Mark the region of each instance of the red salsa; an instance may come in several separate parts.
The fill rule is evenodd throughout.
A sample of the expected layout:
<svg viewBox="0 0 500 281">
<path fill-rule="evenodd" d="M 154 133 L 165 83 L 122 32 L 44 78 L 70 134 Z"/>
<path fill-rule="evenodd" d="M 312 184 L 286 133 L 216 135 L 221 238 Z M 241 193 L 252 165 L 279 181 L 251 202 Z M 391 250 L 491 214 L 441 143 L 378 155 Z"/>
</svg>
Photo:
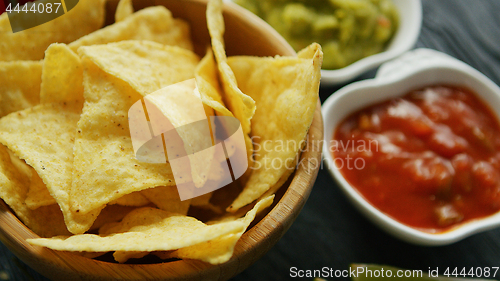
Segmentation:
<svg viewBox="0 0 500 281">
<path fill-rule="evenodd" d="M 469 90 L 462 88 L 447 86 L 433 86 L 411 92 L 401 97 L 365 108 L 351 115 L 342 122 L 334 134 L 330 151 L 335 159 L 335 163 L 345 178 L 367 201 L 386 214 L 398 221 L 409 226 L 429 232 L 443 232 L 457 224 L 490 215 L 500 210 L 500 127 L 497 119 L 490 109 Z"/>
</svg>

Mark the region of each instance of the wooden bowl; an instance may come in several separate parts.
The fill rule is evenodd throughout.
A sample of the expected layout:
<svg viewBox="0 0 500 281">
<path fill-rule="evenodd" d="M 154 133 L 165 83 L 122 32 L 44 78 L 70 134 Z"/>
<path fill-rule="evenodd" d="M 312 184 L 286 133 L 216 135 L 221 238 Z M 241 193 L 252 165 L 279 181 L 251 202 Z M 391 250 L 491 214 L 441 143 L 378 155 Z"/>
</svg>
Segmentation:
<svg viewBox="0 0 500 281">
<path fill-rule="evenodd" d="M 301 155 L 299 167 L 279 192 L 285 191 L 281 198 L 260 221 L 244 233 L 236 245 L 232 258 L 224 264 L 214 265 L 195 260 L 179 260 L 168 262 L 149 264 L 119 264 L 90 259 L 67 252 L 60 252 L 28 244 L 25 239 L 39 237 L 18 220 L 2 200 L 0 200 L 0 239 L 18 258 L 43 275 L 54 280 L 114 280 L 118 279 L 133 280 L 226 280 L 238 274 L 263 256 L 287 231 L 302 209 L 311 191 L 320 166 L 323 135 L 323 122 L 321 114 L 321 108 L 319 100 L 309 132 L 309 141 L 305 150 Z M 228 55 L 254 55 L 258 56 L 295 55 L 294 51 L 282 37 L 267 24 L 251 13 L 229 2 L 224 8 L 224 15 L 226 26 L 225 40 Z M 210 41 L 206 24 L 206 1 L 198 0 L 152 0 L 138 2 L 135 8 L 154 5 L 164 5 L 177 17 L 187 20 L 191 25 L 192 36 L 195 43 L 197 54 L 203 55 Z M 112 17 L 117 1 L 111 1 L 107 3 L 108 18 Z"/>
</svg>

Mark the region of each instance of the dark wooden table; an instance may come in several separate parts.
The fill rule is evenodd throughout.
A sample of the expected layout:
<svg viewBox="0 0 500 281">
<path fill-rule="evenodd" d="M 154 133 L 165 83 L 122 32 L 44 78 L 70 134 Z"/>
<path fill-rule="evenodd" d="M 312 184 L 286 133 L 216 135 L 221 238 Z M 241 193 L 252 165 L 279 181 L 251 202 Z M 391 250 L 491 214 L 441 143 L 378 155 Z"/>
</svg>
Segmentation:
<svg viewBox="0 0 500 281">
<path fill-rule="evenodd" d="M 302 212 L 289 230 L 273 249 L 256 263 L 233 280 L 290 280 L 290 267 L 296 267 L 300 269 L 319 269 L 323 267 L 344 270 L 352 263 L 372 263 L 392 265 L 404 268 L 425 270 L 439 268 L 441 275 L 446 267 L 485 267 L 500 266 L 500 229 L 490 231 L 475 235 L 452 245 L 441 247 L 429 247 L 415 246 L 401 241 L 386 234 L 366 219 L 352 207 L 328 173 L 324 168 L 319 174 L 312 192 Z M 423 47 L 439 50 L 461 60 L 475 68 L 500 85 L 500 0 L 423 0 L 423 25 L 416 48 Z M 343 85 L 336 87 L 322 87 L 320 94 L 322 102 Z M 373 78 L 376 71 L 371 71 L 356 80 Z M 495 279 L 500 280 L 500 269 Z"/>
<path fill-rule="evenodd" d="M 290 267 L 301 269 L 320 269 L 324 267 L 341 270 L 347 269 L 350 263 L 372 263 L 392 265 L 404 268 L 425 270 L 439 268 L 441 274 L 448 267 L 452 268 L 489 267 L 500 266 L 500 229 L 490 231 L 475 235 L 452 245 L 440 247 L 427 247 L 415 246 L 398 240 L 386 234 L 360 215 L 345 198 L 326 170 L 321 170 L 310 197 L 302 212 L 290 229 L 274 248 L 255 264 L 239 275 L 233 280 L 290 280 Z M 500 0 L 423 0 L 423 24 L 420 36 L 416 47 L 427 47 L 447 53 L 461 60 L 482 72 L 500 86 Z M 4 246 L 0 243 L 0 280 L 47 280 L 28 267 L 12 255 Z M 322 87 L 320 94 L 322 101 L 341 87 Z M 375 71 L 370 71 L 356 80 L 367 79 L 374 77 Z M 495 278 L 500 279 L 500 271 Z"/>
</svg>

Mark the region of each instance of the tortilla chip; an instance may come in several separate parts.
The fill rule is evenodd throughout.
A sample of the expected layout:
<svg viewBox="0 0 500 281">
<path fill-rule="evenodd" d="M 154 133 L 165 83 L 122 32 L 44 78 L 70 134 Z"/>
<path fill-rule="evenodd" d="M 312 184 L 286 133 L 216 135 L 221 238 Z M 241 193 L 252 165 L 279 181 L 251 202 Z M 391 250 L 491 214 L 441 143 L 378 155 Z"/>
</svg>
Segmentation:
<svg viewBox="0 0 500 281">
<path fill-rule="evenodd" d="M 119 22 L 124 20 L 124 19 L 128 17 L 134 13 L 134 9 L 132 4 L 132 0 L 120 0 L 116 9 L 115 16 L 115 22 Z"/>
<path fill-rule="evenodd" d="M 141 162 L 135 156 L 132 145 L 128 124 L 128 109 L 142 97 L 129 84 L 105 72 L 113 70 L 99 68 L 94 62 L 105 65 L 95 51 L 107 46 L 113 50 L 116 46 L 127 46 L 133 44 L 144 46 L 149 50 L 156 47 L 158 52 L 171 52 L 171 55 L 163 55 L 158 58 L 150 57 L 151 65 L 156 65 L 161 58 L 168 58 L 157 71 L 153 77 L 149 77 L 143 84 L 145 88 L 155 89 L 146 82 L 160 86 L 159 81 L 164 85 L 181 81 L 191 78 L 194 72 L 195 64 L 194 55 L 175 47 L 166 47 L 149 42 L 139 42 L 135 41 L 81 48 L 80 52 L 83 56 L 84 74 L 84 96 L 86 101 L 81 118 L 78 124 L 78 132 L 75 144 L 74 153 L 75 157 L 71 199 L 73 211 L 83 213 L 87 213 L 126 194 L 158 186 L 170 186 L 174 184 L 174 179 L 169 164 L 157 164 Z M 136 62 L 129 57 L 123 59 L 128 63 L 123 63 L 122 73 L 129 73 L 142 63 Z M 182 64 L 188 70 L 173 74 L 168 71 L 162 72 L 170 65 L 177 67 Z M 141 52 L 140 48 L 130 48 L 135 51 Z M 94 156 L 96 151 L 99 151 L 99 157 Z"/>
<path fill-rule="evenodd" d="M 79 39 L 68 46 L 76 52 L 79 47 L 84 46 L 96 45 L 127 40 L 145 40 L 154 41 L 166 45 L 178 46 L 185 49 L 192 50 L 193 48 L 190 36 L 189 27 L 187 23 L 179 19 L 174 19 L 169 11 L 163 6 L 147 7 L 133 14 L 121 21 L 101 29 Z"/>
<path fill-rule="evenodd" d="M 317 44 L 310 44 L 310 45 L 301 50 L 297 53 L 297 57 L 300 58 L 305 59 L 309 59 L 314 58 L 315 55 L 318 50 L 318 48 Z"/>
<path fill-rule="evenodd" d="M 166 211 L 183 215 L 187 214 L 190 204 L 191 200 L 187 200 L 181 201 L 177 190 L 176 186 L 161 186 L 153 188 L 150 189 L 142 190 L 141 193 L 143 195 L 152 202 L 159 208 Z"/>
<path fill-rule="evenodd" d="M 82 47 L 79 51 L 80 56 L 84 56 L 90 58 L 99 68 L 112 75 L 126 82 L 135 90 L 139 93 L 144 96 L 148 95 L 160 89 L 170 85 L 193 77 L 194 72 L 194 68 L 199 61 L 198 56 L 192 52 L 184 49 L 173 46 L 165 46 L 158 43 L 146 41 L 135 41 L 133 40 L 94 46 Z"/>
<path fill-rule="evenodd" d="M 124 251 L 115 251 L 117 252 L 113 253 L 113 256 L 116 261 L 120 263 L 123 263 L 132 258 L 139 259 L 149 254 L 149 252 L 137 251 L 126 252 Z"/>
<path fill-rule="evenodd" d="M 235 74 L 239 85 L 242 90 L 256 100 L 258 107 L 252 122 L 252 133 L 253 139 L 256 144 L 255 158 L 256 164 L 242 192 L 227 210 L 232 212 L 252 202 L 261 196 L 278 182 L 284 183 L 287 178 L 281 179 L 285 175 L 290 175 L 295 168 L 295 159 L 304 142 L 315 111 L 318 96 L 322 56 L 321 47 L 317 44 L 313 44 L 315 51 L 313 56 L 308 58 L 287 57 L 269 58 L 245 57 L 230 57 L 228 62 Z M 309 55 L 314 53 L 308 50 Z"/>
<path fill-rule="evenodd" d="M 38 61 L 16 61 L 12 62 L 0 62 L 0 118 L 10 113 L 32 107 L 40 103 L 40 88 L 42 73 L 42 62 Z"/>
<path fill-rule="evenodd" d="M 195 76 L 196 82 L 200 95 L 202 102 L 217 111 L 217 115 L 228 116 L 234 117 L 233 115 L 226 107 L 223 101 L 221 95 L 222 91 L 219 84 L 218 77 L 218 73 L 217 66 L 214 60 L 212 51 L 209 49 L 204 57 L 200 62 L 196 68 L 195 72 Z"/>
<path fill-rule="evenodd" d="M 172 257 L 172 255 L 171 255 L 173 251 L 154 251 L 156 252 L 152 252 L 150 253 L 154 255 L 155 256 L 156 256 L 161 259 L 165 260 L 166 259 L 171 259 Z"/>
<path fill-rule="evenodd" d="M 191 79 L 171 85 L 146 96 L 144 102 L 148 112 L 153 134 L 155 136 L 162 134 L 165 142 L 167 155 L 171 165 L 176 165 L 173 170 L 177 187 L 186 189 L 190 187 L 180 186 L 184 183 L 194 188 L 189 182 L 191 182 L 197 188 L 203 187 L 209 178 L 211 167 L 215 162 L 214 158 L 216 151 L 210 131 L 209 121 L 203 104 L 196 89 L 195 79 Z M 179 197 L 184 200 L 185 198 L 181 192 Z M 210 113 L 208 114 L 213 115 L 213 110 L 209 107 Z M 218 152 L 223 153 L 222 148 Z M 168 128 L 164 124 L 169 124 Z"/>
<path fill-rule="evenodd" d="M 57 204 L 52 204 L 54 205 L 40 207 L 35 210 L 30 210 L 28 213 L 24 214 L 24 219 L 21 219 L 25 225 L 35 233 L 41 237 L 51 237 L 63 235 L 70 235 L 65 224 L 64 218 L 60 208 Z M 19 218 L 23 215 L 19 216 L 17 211 L 16 214 Z M 24 212 L 24 209 L 20 212 Z"/>
<path fill-rule="evenodd" d="M 105 252 L 70 252 L 74 255 L 76 255 L 91 259 L 93 259 L 103 255 L 107 253 Z"/>
<path fill-rule="evenodd" d="M 152 202 L 139 192 L 132 192 L 134 193 L 127 194 L 109 203 L 111 205 L 115 204 L 123 206 L 130 206 L 137 207 L 144 206 Z"/>
<path fill-rule="evenodd" d="M 57 204 L 56 200 L 50 194 L 46 186 L 43 181 L 38 175 L 35 170 L 31 168 L 32 169 L 31 178 L 30 182 L 29 189 L 25 202 L 28 208 L 34 210 L 42 206 L 47 206 Z"/>
<path fill-rule="evenodd" d="M 56 84 L 66 85 L 75 81 L 81 81 L 81 68 L 79 60 L 65 45 L 57 44 L 50 47 L 47 53 L 48 57 L 44 64 L 42 76 L 43 87 L 43 101 L 48 102 L 57 101 L 61 103 L 45 103 L 10 115 L 0 119 L 0 141 L 8 147 L 20 158 L 25 160 L 27 164 L 33 167 L 46 186 L 50 194 L 56 201 L 62 210 L 68 230 L 73 233 L 82 233 L 89 229 L 99 212 L 105 206 L 101 206 L 86 216 L 71 211 L 69 205 L 69 198 L 72 180 L 73 164 L 73 149 L 77 125 L 83 104 L 81 89 L 78 85 L 62 86 Z M 32 207 L 36 207 L 41 202 L 33 202 Z M 42 189 L 38 181 L 38 189 Z M 56 87 L 55 92 L 51 87 Z M 30 197 L 30 201 L 34 198 Z"/>
<path fill-rule="evenodd" d="M 290 176 L 296 170 L 292 169 L 287 169 L 286 171 L 281 177 L 278 181 L 277 183 L 276 183 L 259 198 L 263 198 L 276 193 L 280 188 L 286 182 Z M 294 167 L 297 167 L 300 156 L 300 153 L 296 155 L 295 160 L 293 164 Z M 306 144 L 304 141 L 304 145 Z M 308 164 L 309 166 L 309 161 Z"/>
<path fill-rule="evenodd" d="M 212 47 L 218 67 L 219 75 L 223 87 L 223 99 L 228 108 L 236 118 L 240 121 L 244 135 L 248 159 L 248 167 L 251 168 L 253 163 L 252 159 L 253 149 L 252 141 L 249 136 L 251 128 L 250 121 L 254 115 L 256 108 L 256 103 L 251 97 L 243 93 L 239 88 L 233 72 L 227 63 L 227 59 L 224 47 L 224 42 L 223 35 L 225 30 L 222 12 L 222 0 L 209 1 L 206 14 L 208 27 L 211 38 Z"/>
<path fill-rule="evenodd" d="M 76 126 L 80 116 L 81 105 L 51 103 L 38 105 L 32 108 L 11 114 L 0 119 L 0 142 L 5 145 L 20 158 L 25 160 L 27 164 L 34 168 L 47 187 L 51 195 L 55 198 L 63 213 L 69 231 L 73 233 L 82 233 L 88 229 L 97 216 L 99 209 L 91 214 L 84 215 L 71 212 L 69 206 L 69 197 L 73 167 L 73 142 L 76 136 Z"/>
<path fill-rule="evenodd" d="M 23 174 L 23 177 L 25 177 L 31 180 L 32 174 L 33 169 L 28 165 L 26 163 L 24 160 L 18 158 L 12 151 L 8 150 L 7 150 L 11 158 L 11 161 L 12 163 L 19 172 Z"/>
<path fill-rule="evenodd" d="M 30 183 L 30 175 L 19 169 L 17 165 L 12 162 L 13 158 L 17 158 L 13 153 L 9 153 L 8 149 L 4 146 L 0 144 L 0 179 L 3 184 L 0 185 L 1 198 L 10 206 L 12 202 L 21 204 L 24 200 L 19 202 L 18 203 L 15 197 L 18 196 L 25 196 L 27 193 L 28 187 Z M 19 194 L 17 193 L 10 197 L 5 195 L 10 193 L 14 193 L 15 189 L 20 189 Z"/>
<path fill-rule="evenodd" d="M 55 250 L 70 251 L 87 251 L 92 252 L 115 251 L 165 251 L 187 247 L 212 240 L 231 233 L 237 233 L 245 230 L 245 223 L 241 221 L 233 221 L 209 225 L 203 223 L 194 218 L 180 215 L 153 208 L 145 207 L 130 212 L 121 222 L 108 224 L 102 227 L 99 235 L 89 234 L 74 235 L 69 237 L 61 237 L 30 239 L 26 240 L 33 245 L 44 246 Z"/>
<path fill-rule="evenodd" d="M 48 47 L 45 53 L 45 58 L 43 62 L 42 80 L 40 94 L 40 102 L 42 103 L 61 102 L 59 103 L 78 101 L 83 104 L 83 67 L 80 58 L 64 44 L 54 43 Z"/>
<path fill-rule="evenodd" d="M 229 260 L 233 254 L 235 245 L 253 220 L 254 220 L 257 214 L 272 204 L 275 195 L 271 195 L 260 200 L 253 209 L 248 212 L 243 218 L 233 217 L 225 217 L 222 221 L 210 222 L 209 225 L 216 225 L 226 223 L 232 221 L 237 221 L 241 222 L 245 225 L 244 229 L 238 232 L 225 235 L 213 240 L 174 251 L 171 255 L 173 257 L 193 259 L 201 260 L 213 264 L 220 264 Z"/>
<path fill-rule="evenodd" d="M 44 53 L 50 44 L 57 42 L 62 43 L 69 43 L 100 28 L 104 24 L 105 10 L 105 0 L 84 0 L 79 2 L 76 6 L 65 14 L 51 21 L 20 32 L 12 33 L 7 13 L 0 15 L 0 61 L 31 60 L 40 60 L 44 58 Z"/>
<path fill-rule="evenodd" d="M 6 148 L 0 144 L 0 196 L 5 202 L 16 214 L 21 221 L 34 232 L 43 237 L 51 237 L 57 235 L 67 235 L 69 234 L 64 223 L 63 217 L 57 205 L 53 205 L 39 208 L 35 211 L 29 209 L 24 202 L 28 192 L 29 178 L 23 173 L 16 169 Z"/>
<path fill-rule="evenodd" d="M 97 218 L 89 230 L 96 230 L 100 229 L 103 225 L 115 222 L 121 221 L 127 214 L 136 209 L 136 207 L 123 206 L 114 204 L 116 205 L 107 205 L 99 214 Z"/>
</svg>

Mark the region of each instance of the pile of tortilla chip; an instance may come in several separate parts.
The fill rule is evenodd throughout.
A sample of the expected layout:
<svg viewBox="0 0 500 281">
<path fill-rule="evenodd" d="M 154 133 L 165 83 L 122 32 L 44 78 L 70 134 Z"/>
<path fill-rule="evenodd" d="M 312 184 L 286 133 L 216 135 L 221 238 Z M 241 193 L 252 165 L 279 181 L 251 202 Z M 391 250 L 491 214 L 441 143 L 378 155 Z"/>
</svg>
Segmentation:
<svg viewBox="0 0 500 281">
<path fill-rule="evenodd" d="M 176 258 L 201 260 L 213 264 L 223 263 L 231 258 L 236 243 L 258 214 L 272 204 L 275 193 L 294 171 L 300 150 L 312 121 L 317 102 L 322 58 L 321 46 L 313 44 L 294 57 L 226 57 L 223 38 L 224 28 L 221 0 L 210 1 L 206 10 L 212 48 L 201 58 L 194 53 L 188 23 L 175 17 L 163 6 L 150 7 L 134 12 L 131 0 L 120 0 L 114 23 L 104 27 L 105 0 L 83 0 L 71 11 L 55 20 L 22 32 L 12 33 L 5 12 L 0 19 L 0 196 L 23 223 L 42 238 L 30 239 L 29 243 L 57 250 L 78 252 L 95 257 L 111 251 L 117 262 L 125 262 L 131 258 L 140 258 L 150 253 L 164 259 Z M 200 95 L 191 97 L 201 100 L 207 114 L 236 117 L 239 121 L 244 135 L 248 169 L 242 178 L 220 189 L 192 199 L 181 201 L 169 161 L 154 163 L 139 161 L 134 152 L 129 125 L 129 110 L 133 104 L 155 91 L 194 78 Z M 177 117 L 181 121 L 189 116 L 181 112 Z M 210 167 L 209 182 L 215 170 Z"/>
</svg>

